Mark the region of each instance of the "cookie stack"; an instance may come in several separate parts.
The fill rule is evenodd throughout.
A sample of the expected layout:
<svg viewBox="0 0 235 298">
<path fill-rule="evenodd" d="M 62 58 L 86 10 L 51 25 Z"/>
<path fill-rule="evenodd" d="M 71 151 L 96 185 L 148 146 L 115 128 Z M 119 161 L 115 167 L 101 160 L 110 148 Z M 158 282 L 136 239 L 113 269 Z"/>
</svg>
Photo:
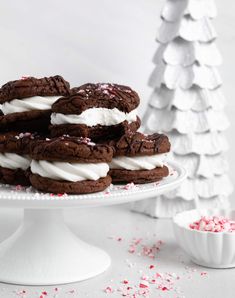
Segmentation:
<svg viewBox="0 0 235 298">
<path fill-rule="evenodd" d="M 30 142 L 27 147 L 29 151 L 20 150 L 11 153 L 27 155 L 30 165 L 30 170 L 25 166 L 25 170 L 28 181 L 37 189 L 44 192 L 61 193 L 89 193 L 101 191 L 108 187 L 111 183 L 147 183 L 160 180 L 168 175 L 168 169 L 166 165 L 166 154 L 170 149 L 170 144 L 167 136 L 161 134 L 145 135 L 137 131 L 141 123 L 140 119 L 137 115 L 137 110 L 140 100 L 138 94 L 129 87 L 115 84 L 86 84 L 70 90 L 69 83 L 58 76 L 49 78 L 38 79 L 32 78 L 8 83 L 0 89 L 0 100 L 3 104 L 2 110 L 4 115 L 0 117 L 0 129 L 11 130 L 24 130 L 31 131 Z M 2 146 L 7 154 L 10 146 Z M 0 166 L 4 168 L 5 163 L 1 163 L 0 155 Z M 14 132 L 14 138 L 19 136 Z M 11 183 L 9 179 L 4 183 Z M 37 132 L 37 138 L 33 137 Z"/>
<path fill-rule="evenodd" d="M 0 102 L 2 112 L 0 116 L 0 182 L 3 183 L 17 185 L 31 185 L 29 178 L 31 158 L 30 157 L 30 145 L 39 138 L 44 138 L 48 133 L 48 127 L 50 123 L 51 107 L 54 102 L 62 96 L 72 94 L 69 83 L 60 76 L 55 76 L 38 79 L 31 77 L 24 77 L 19 80 L 11 81 L 2 86 L 0 90 Z"/>
<path fill-rule="evenodd" d="M 160 180 L 164 177 L 168 176 L 169 172 L 166 162 L 167 153 L 170 149 L 170 144 L 167 136 L 160 134 L 145 135 L 141 133 L 129 131 L 119 139 L 109 141 L 108 144 L 114 149 L 114 155 L 110 165 L 109 163 L 110 169 L 109 174 L 111 175 L 113 183 L 129 183 L 133 182 L 138 184 L 154 182 Z"/>
</svg>

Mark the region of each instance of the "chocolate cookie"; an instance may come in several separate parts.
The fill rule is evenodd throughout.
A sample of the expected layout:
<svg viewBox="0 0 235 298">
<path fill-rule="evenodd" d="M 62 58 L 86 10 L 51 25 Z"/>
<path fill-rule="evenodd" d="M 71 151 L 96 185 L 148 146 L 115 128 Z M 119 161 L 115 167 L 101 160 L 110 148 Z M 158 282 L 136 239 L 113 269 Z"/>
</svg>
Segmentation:
<svg viewBox="0 0 235 298">
<path fill-rule="evenodd" d="M 29 156 L 29 149 L 31 144 L 38 136 L 33 135 L 30 133 L 24 133 L 8 132 L 10 133 L 1 134 L 0 137 L 0 182 L 5 184 L 20 185 L 30 185 L 29 176 L 29 168 L 31 160 Z"/>
<path fill-rule="evenodd" d="M 112 160 L 113 152 L 112 148 L 107 145 L 100 145 L 93 143 L 90 139 L 86 138 L 78 137 L 71 137 L 66 135 L 61 137 L 43 140 L 34 141 L 31 146 L 31 150 L 30 154 L 33 159 L 37 160 L 58 161 L 82 163 L 96 163 L 109 162 Z"/>
<path fill-rule="evenodd" d="M 0 183 L 12 185 L 30 186 L 29 175 L 29 170 L 16 169 L 14 170 L 6 168 L 0 166 Z"/>
<path fill-rule="evenodd" d="M 35 141 L 41 138 L 36 133 L 34 134 L 28 132 L 24 133 L 12 132 L 6 132 L 8 133 L 0 134 L 0 153 L 15 153 L 21 155 L 29 154 L 30 152 L 30 145 Z"/>
<path fill-rule="evenodd" d="M 130 113 L 130 112 L 138 107 L 140 100 L 138 94 L 133 90 L 129 87 L 116 84 L 100 84 L 102 83 L 94 84 L 89 83 L 76 88 L 76 93 L 71 96 L 62 98 L 53 104 L 52 110 L 56 113 L 71 114 L 75 114 L 79 115 L 84 111 L 91 108 L 105 108 L 112 109 L 117 108 L 117 109 L 126 113 Z"/>
<path fill-rule="evenodd" d="M 102 191 L 108 187 L 111 183 L 111 177 L 109 176 L 104 177 L 99 179 L 95 181 L 88 180 L 84 181 L 73 182 L 63 181 L 58 181 L 51 179 L 42 177 L 39 175 L 35 174 L 31 174 L 30 176 L 30 180 L 33 186 L 37 189 L 44 192 L 48 192 L 58 194 L 58 193 L 63 194 L 63 193 L 72 194 L 87 194 Z"/>
<path fill-rule="evenodd" d="M 150 170 L 131 170 L 113 169 L 109 170 L 109 174 L 112 178 L 112 182 L 115 183 L 130 183 L 132 182 L 140 184 L 155 182 L 160 180 L 165 177 L 169 175 L 169 171 L 166 165 L 161 168 L 160 167 Z"/>
<path fill-rule="evenodd" d="M 170 144 L 169 140 L 167 136 L 163 134 L 155 133 L 151 135 L 148 135 L 138 132 L 129 131 L 119 139 L 116 138 L 105 143 L 112 147 L 114 151 L 114 156 L 141 156 L 157 154 L 165 153 L 170 151 Z"/>
<path fill-rule="evenodd" d="M 3 85 L 0 90 L 0 103 L 8 102 L 14 99 L 21 99 L 29 97 L 38 96 L 51 96 L 60 95 L 58 96 L 68 95 L 70 92 L 70 86 L 68 82 L 64 80 L 61 76 L 57 75 L 56 76 L 40 78 L 28 77 L 24 77 L 19 80 L 11 81 Z"/>
<path fill-rule="evenodd" d="M 0 116 L 0 131 L 9 131 L 13 130 L 18 131 L 47 131 L 50 122 L 51 106 L 54 102 L 62 96 L 71 94 L 69 83 L 60 76 L 55 76 L 46 78 L 48 77 L 38 79 L 33 77 L 26 77 L 19 80 L 8 82 L 0 88 L 0 103 L 2 103 L 2 111 L 3 115 Z"/>
<path fill-rule="evenodd" d="M 168 176 L 169 172 L 166 163 L 166 153 L 170 151 L 170 143 L 167 136 L 160 134 L 147 135 L 137 132 L 136 133 L 128 132 L 119 139 L 113 140 L 106 142 L 109 146 L 113 148 L 114 156 L 112 160 L 109 164 L 110 168 L 109 175 L 111 176 L 114 183 L 128 183 L 132 182 L 137 183 L 148 183 L 160 180 L 164 177 Z"/>
<path fill-rule="evenodd" d="M 72 95 L 60 98 L 52 106 L 51 124 L 50 129 L 52 136 L 58 136 L 65 133 L 76 136 L 88 137 L 95 140 L 105 139 L 120 136 L 128 130 L 136 131 L 140 125 L 140 120 L 137 116 L 136 110 L 140 100 L 138 94 L 129 87 L 115 84 L 86 84 L 76 89 L 76 93 Z"/>
<path fill-rule="evenodd" d="M 120 137 L 127 132 L 130 131 L 134 132 L 138 130 L 141 124 L 140 118 L 138 116 L 136 120 L 130 123 L 126 122 L 128 121 L 120 122 L 122 123 L 116 125 L 106 126 L 98 125 L 89 127 L 89 126 L 82 124 L 73 124 L 51 125 L 49 128 L 52 137 L 60 136 L 66 134 L 67 134 L 71 136 L 80 136 L 89 138 L 95 141 L 101 141 L 106 139 L 110 139 Z"/>
<path fill-rule="evenodd" d="M 108 174 L 109 169 L 108 164 L 112 159 L 113 149 L 106 145 L 99 145 L 92 142 L 87 138 L 63 136 L 62 137 L 37 141 L 32 144 L 30 150 L 31 151 L 30 155 L 32 158 L 30 180 L 32 184 L 35 188 L 46 192 L 79 194 L 90 193 L 104 190 L 111 182 L 111 178 Z"/>
<path fill-rule="evenodd" d="M 2 132 L 13 131 L 23 132 L 21 131 L 38 132 L 47 133 L 48 131 L 48 127 L 50 123 L 50 120 L 51 110 L 32 110 L 34 111 L 19 112 L 0 116 L 0 131 Z"/>
</svg>

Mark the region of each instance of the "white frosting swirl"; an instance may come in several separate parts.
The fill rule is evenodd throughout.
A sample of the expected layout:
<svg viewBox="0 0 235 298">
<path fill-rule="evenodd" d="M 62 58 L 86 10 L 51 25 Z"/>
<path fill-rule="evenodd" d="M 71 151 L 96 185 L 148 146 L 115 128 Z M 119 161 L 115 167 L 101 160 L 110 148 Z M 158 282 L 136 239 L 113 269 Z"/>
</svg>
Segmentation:
<svg viewBox="0 0 235 298">
<path fill-rule="evenodd" d="M 57 162 L 52 162 L 41 160 L 37 161 L 32 159 L 31 165 L 31 169 L 32 173 L 40 175 L 40 176 L 50 178 L 56 180 L 62 180 L 74 182 L 88 180 L 98 180 L 99 178 L 107 176 L 108 170 L 109 172 L 109 167 L 107 163 L 99 163 L 95 164 L 83 163 L 79 163 Z"/>
<path fill-rule="evenodd" d="M 151 170 L 157 167 L 163 167 L 166 159 L 167 154 L 154 154 L 156 155 L 144 156 L 138 156 L 132 157 L 122 156 L 113 158 L 113 160 L 109 163 L 110 169 L 116 169 L 137 170 Z"/>
<path fill-rule="evenodd" d="M 29 111 L 34 110 L 49 110 L 54 102 L 62 96 L 49 96 L 45 97 L 37 96 L 32 96 L 34 97 L 30 97 L 23 99 L 15 99 L 9 102 L 7 102 L 3 103 L 1 108 L 3 112 L 4 116 L 5 115 L 13 113 Z"/>
<path fill-rule="evenodd" d="M 84 111 L 80 114 L 79 115 L 73 114 L 69 114 L 67 115 L 59 113 L 52 113 L 51 118 L 51 124 L 53 125 L 68 124 L 84 124 L 91 127 L 92 126 L 98 125 L 109 126 L 118 124 L 126 120 L 130 123 L 131 122 L 136 121 L 137 117 L 137 109 L 134 110 L 129 113 L 125 113 L 116 108 L 112 109 L 104 108 L 91 108 Z"/>
<path fill-rule="evenodd" d="M 17 169 L 21 169 L 25 170 L 28 168 L 29 168 L 31 160 L 30 160 L 29 156 L 23 156 L 13 153 L 0 153 L 0 166 L 6 168 L 14 170 Z"/>
</svg>

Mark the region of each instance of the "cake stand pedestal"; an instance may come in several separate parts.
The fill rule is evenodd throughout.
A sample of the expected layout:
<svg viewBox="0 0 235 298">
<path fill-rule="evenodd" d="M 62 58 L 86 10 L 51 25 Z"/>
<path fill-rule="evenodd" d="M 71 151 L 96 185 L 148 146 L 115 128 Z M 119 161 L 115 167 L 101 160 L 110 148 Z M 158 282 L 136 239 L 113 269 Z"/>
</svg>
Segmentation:
<svg viewBox="0 0 235 298">
<path fill-rule="evenodd" d="M 6 187 L 2 186 L 0 190 L 0 206 L 5 207 L 15 207 L 24 209 L 24 218 L 22 223 L 15 233 L 0 244 L 0 281 L 2 282 L 25 285 L 51 285 L 75 282 L 87 279 L 95 276 L 105 271 L 111 265 L 111 260 L 108 254 L 104 251 L 80 240 L 67 226 L 63 217 L 63 209 L 69 207 L 79 208 L 84 207 L 92 207 L 110 205 L 131 202 L 138 200 L 151 198 L 178 187 L 186 177 L 186 171 L 174 163 L 171 163 L 171 175 L 157 184 L 153 183 L 142 185 L 138 185 L 128 188 L 121 186 L 117 186 L 107 191 L 95 194 L 83 195 L 52 196 L 49 194 L 41 194 L 32 189 L 27 189 L 15 190 L 10 187 Z"/>
<path fill-rule="evenodd" d="M 0 245 L 0 280 L 8 283 L 34 285 L 47 285 L 67 283 L 86 279 L 99 274 L 106 270 L 109 266 L 111 262 L 109 255 L 101 249 L 92 246 L 79 239 L 66 225 L 63 219 L 63 210 L 56 209 L 56 210 L 41 209 L 37 210 L 33 209 L 25 209 L 23 222 L 14 234 Z"/>
</svg>

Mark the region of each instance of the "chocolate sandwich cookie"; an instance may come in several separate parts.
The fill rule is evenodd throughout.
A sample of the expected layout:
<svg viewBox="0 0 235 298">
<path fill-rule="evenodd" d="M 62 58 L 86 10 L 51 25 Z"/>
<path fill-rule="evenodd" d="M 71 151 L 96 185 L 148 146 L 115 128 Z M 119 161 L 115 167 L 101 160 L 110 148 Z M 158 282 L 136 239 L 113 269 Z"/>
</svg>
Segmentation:
<svg viewBox="0 0 235 298">
<path fill-rule="evenodd" d="M 168 176 L 169 172 L 168 168 L 165 163 L 166 161 L 166 153 L 170 151 L 170 143 L 167 136 L 156 133 L 151 135 L 147 135 L 137 132 L 136 133 L 128 132 L 119 139 L 107 142 L 107 144 L 113 148 L 114 156 L 112 160 L 109 164 L 110 168 L 109 175 L 111 176 L 114 183 L 128 183 L 132 182 L 137 183 L 148 183 L 160 180 L 164 177 Z"/>
<path fill-rule="evenodd" d="M 70 95 L 70 84 L 59 75 L 51 77 L 46 77 L 38 79 L 33 77 L 24 77 L 20 80 L 11 81 L 7 83 L 0 88 L 0 102 L 2 105 L 1 109 L 3 114 L 0 117 L 0 131 L 12 130 L 16 131 L 46 131 L 50 122 L 51 106 L 54 102 L 62 96 Z"/>
<path fill-rule="evenodd" d="M 31 161 L 29 156 L 30 146 L 34 141 L 38 137 L 30 133 L 25 133 L 9 132 L 4 134 L 0 134 L 0 182 L 6 184 L 19 185 L 23 185 L 25 186 L 30 185 L 29 176 L 29 169 Z"/>
<path fill-rule="evenodd" d="M 108 187 L 111 182 L 111 178 L 108 174 L 109 168 L 108 163 L 112 161 L 113 149 L 107 145 L 98 145 L 90 141 L 90 139 L 77 137 L 62 136 L 57 138 L 42 140 L 32 143 L 30 156 L 32 157 L 30 180 L 32 185 L 37 189 L 45 192 L 78 194 L 91 193 L 101 191 Z"/>
<path fill-rule="evenodd" d="M 74 136 L 79 136 L 91 138 L 93 140 L 109 139 L 123 135 L 127 130 L 136 131 L 140 125 L 140 120 L 137 116 L 137 109 L 140 100 L 138 94 L 129 87 L 115 84 L 86 84 L 76 89 L 75 94 L 61 98 L 52 105 L 52 110 L 50 131 L 52 136 L 59 136 L 64 134 L 68 134 Z"/>
</svg>

